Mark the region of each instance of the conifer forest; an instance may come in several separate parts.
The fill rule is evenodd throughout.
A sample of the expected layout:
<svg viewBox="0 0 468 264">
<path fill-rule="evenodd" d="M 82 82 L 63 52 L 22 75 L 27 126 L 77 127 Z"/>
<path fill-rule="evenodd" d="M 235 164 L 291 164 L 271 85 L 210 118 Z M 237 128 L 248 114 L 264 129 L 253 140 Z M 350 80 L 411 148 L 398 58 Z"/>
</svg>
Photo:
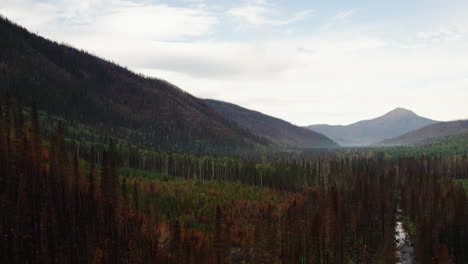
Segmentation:
<svg viewBox="0 0 468 264">
<path fill-rule="evenodd" d="M 224 115 L 205 103 L 165 81 L 136 74 L 122 67 L 66 45 L 50 41 L 26 30 L 2 17 L 0 23 L 0 263 L 72 263 L 263 264 L 468 264 L 468 135 L 461 122 L 451 126 L 461 130 L 425 144 L 385 147 L 340 147 L 325 135 L 244 110 L 242 120 L 255 120 L 251 127 L 235 121 L 235 112 Z M 329 147 L 311 148 L 290 145 L 299 133 L 301 142 L 314 139 Z M 281 133 L 266 134 L 260 127 L 266 124 Z"/>
<path fill-rule="evenodd" d="M 1 263 L 395 263 L 395 220 L 400 209 L 410 232 L 416 260 L 420 263 L 467 263 L 467 204 L 466 191 L 456 180 L 468 178 L 468 156 L 391 158 L 382 153 L 328 153 L 324 154 L 284 153 L 230 157 L 148 151 L 134 146 L 128 146 L 113 138 L 102 149 L 71 138 L 65 122 L 58 122 L 50 133 L 45 135 L 36 106 L 24 110 L 7 95 L 1 103 L 0 135 L 1 247 Z"/>
</svg>

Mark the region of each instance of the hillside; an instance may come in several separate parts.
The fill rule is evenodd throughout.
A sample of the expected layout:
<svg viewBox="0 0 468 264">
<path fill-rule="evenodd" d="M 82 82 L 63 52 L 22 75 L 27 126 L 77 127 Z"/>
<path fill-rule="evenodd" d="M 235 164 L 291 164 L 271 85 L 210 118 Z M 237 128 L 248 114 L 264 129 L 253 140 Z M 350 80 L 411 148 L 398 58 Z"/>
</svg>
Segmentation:
<svg viewBox="0 0 468 264">
<path fill-rule="evenodd" d="M 430 125 L 394 138 L 386 139 L 378 143 L 377 145 L 387 146 L 398 145 L 411 145 L 424 143 L 428 143 L 437 139 L 449 136 L 460 134 L 468 131 L 468 120 L 458 120 L 456 121 L 446 122 Z"/>
<path fill-rule="evenodd" d="M 34 101 L 40 109 L 54 115 L 58 115 L 68 120 L 74 120 L 91 126 L 101 132 L 131 139 L 136 144 L 144 144 L 158 149 L 188 151 L 218 151 L 229 152 L 249 149 L 253 149 L 257 146 L 270 144 L 268 140 L 260 138 L 241 128 L 234 122 L 225 118 L 217 113 L 200 100 L 165 81 L 138 75 L 124 68 L 74 48 L 51 41 L 31 33 L 1 17 L 0 19 L 0 85 L 3 96 L 8 89 L 11 94 L 25 105 L 31 105 Z"/>
<path fill-rule="evenodd" d="M 344 146 L 367 146 L 387 138 L 398 136 L 408 132 L 438 122 L 433 120 L 422 117 L 409 110 L 402 108 L 397 108 L 375 119 L 360 121 L 346 126 L 338 125 L 311 125 L 306 127 L 309 129 L 324 134 L 340 144 Z"/>
<path fill-rule="evenodd" d="M 428 255 L 430 261 L 440 256 L 430 253 L 434 244 L 448 241 L 444 246 L 464 258 L 464 246 L 450 241 L 465 241 L 467 237 L 462 231 L 452 235 L 443 230 L 467 229 L 466 218 L 462 212 L 467 205 L 465 191 L 449 179 L 455 177 L 467 178 L 467 158 L 449 159 L 382 159 L 382 155 L 333 155 L 296 158 L 292 156 L 250 159 L 165 153 L 150 153 L 146 151 L 129 155 L 120 151 L 120 146 L 112 144 L 87 161 L 79 159 L 81 152 L 68 153 L 63 146 L 66 140 L 59 126 L 48 142 L 41 138 L 38 113 L 34 107 L 27 118 L 7 101 L 2 101 L 3 108 L 0 117 L 0 194 L 2 201 L 0 208 L 1 234 L 3 245 L 0 263 L 288 263 L 302 263 L 306 256 L 313 263 L 321 261 L 325 255 L 335 256 L 333 263 L 362 263 L 353 249 L 357 248 L 360 256 L 367 254 L 369 259 L 377 259 L 376 263 L 384 263 L 395 255 L 394 236 L 397 201 L 406 206 L 407 220 L 421 234 L 432 233 L 440 239 L 428 245 L 426 237 L 412 235 L 418 258 Z M 429 214 L 435 219 L 427 224 L 416 220 Z M 324 231 L 332 230 L 334 243 L 324 235 Z M 324 245 L 308 251 L 309 245 Z M 365 229 L 355 223 L 367 223 Z M 433 196 L 435 192 L 451 194 Z M 394 173 L 397 166 L 399 173 Z"/>
<path fill-rule="evenodd" d="M 293 125 L 283 120 L 266 115 L 256 111 L 251 110 L 232 104 L 214 100 L 205 100 L 203 101 L 223 116 L 236 122 L 242 127 L 248 129 L 258 136 L 265 137 L 278 144 L 302 148 L 331 148 L 338 147 L 338 145 L 330 139 L 322 134 L 311 131 L 304 128 Z"/>
<path fill-rule="evenodd" d="M 372 151 L 377 152 L 383 152 L 392 157 L 414 157 L 419 158 L 423 155 L 434 157 L 442 157 L 463 156 L 468 154 L 468 130 L 464 132 L 456 135 L 439 138 L 430 141 L 432 142 L 413 145 L 389 146 L 377 148 L 372 148 Z"/>
</svg>

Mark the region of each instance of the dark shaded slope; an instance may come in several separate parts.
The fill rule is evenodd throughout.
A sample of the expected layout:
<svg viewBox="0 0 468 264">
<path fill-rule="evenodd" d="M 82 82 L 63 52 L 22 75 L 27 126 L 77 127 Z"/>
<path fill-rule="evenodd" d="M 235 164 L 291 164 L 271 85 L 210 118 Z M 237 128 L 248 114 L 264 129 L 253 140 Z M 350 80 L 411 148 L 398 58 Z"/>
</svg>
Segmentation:
<svg viewBox="0 0 468 264">
<path fill-rule="evenodd" d="M 69 120 L 74 120 L 91 125 L 101 130 L 109 130 L 111 134 L 117 132 L 123 136 L 133 138 L 134 142 L 158 148 L 174 150 L 204 150 L 229 151 L 250 149 L 259 144 L 268 144 L 268 140 L 260 138 L 241 128 L 234 122 L 225 118 L 218 114 L 198 99 L 163 80 L 142 77 L 124 68 L 73 48 L 50 41 L 34 34 L 4 19 L 0 19 L 0 85 L 2 89 L 8 88 L 14 96 L 27 104 L 36 101 L 39 107 L 49 113 L 59 115 Z"/>
<path fill-rule="evenodd" d="M 394 138 L 386 139 L 376 144 L 379 145 L 386 146 L 399 145 L 411 145 L 423 143 L 428 143 L 437 139 L 449 136 L 456 135 L 468 132 L 468 120 L 456 120 L 458 121 L 444 122 L 430 125 Z"/>
<path fill-rule="evenodd" d="M 283 120 L 276 118 L 229 103 L 213 100 L 203 100 L 211 107 L 227 118 L 235 121 L 242 127 L 251 131 L 255 134 L 269 139 L 276 143 L 283 145 L 287 145 L 302 148 L 334 148 L 339 146 L 335 142 L 322 134 L 311 131 L 304 128 L 295 126 Z"/>
<path fill-rule="evenodd" d="M 313 125 L 306 127 L 312 130 L 322 133 L 339 143 L 345 146 L 366 146 L 380 141 L 384 139 L 401 135 L 408 132 L 438 122 L 433 120 L 418 116 L 413 112 L 409 110 L 401 108 L 397 108 L 380 117 L 374 119 L 361 121 L 345 126 L 321 125 Z"/>
</svg>

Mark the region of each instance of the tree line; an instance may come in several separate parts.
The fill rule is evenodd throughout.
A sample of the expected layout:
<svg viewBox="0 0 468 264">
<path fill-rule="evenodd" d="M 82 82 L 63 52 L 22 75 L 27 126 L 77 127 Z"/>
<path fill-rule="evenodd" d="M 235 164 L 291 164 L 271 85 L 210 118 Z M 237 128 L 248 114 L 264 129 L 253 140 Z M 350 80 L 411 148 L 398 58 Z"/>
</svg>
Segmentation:
<svg viewBox="0 0 468 264">
<path fill-rule="evenodd" d="M 42 135 L 37 109 L 33 105 L 27 119 L 19 105 L 8 94 L 0 105 L 0 262 L 5 263 L 328 263 L 395 263 L 394 232 L 396 204 L 400 204 L 415 227 L 414 238 L 416 258 L 421 263 L 467 263 L 466 246 L 468 242 L 467 200 L 464 190 L 453 182 L 452 178 L 468 178 L 466 157 L 440 158 L 421 157 L 417 158 L 389 159 L 382 155 L 355 154 L 351 155 L 329 154 L 314 156 L 279 155 L 251 157 L 212 157 L 187 154 L 146 151 L 136 148 L 127 148 L 112 141 L 105 149 L 76 149 L 66 142 L 66 127 L 59 123 L 52 133 Z M 138 176 L 138 171 L 174 176 L 176 180 L 149 180 Z M 244 191 L 254 185 L 263 195 L 255 199 Z M 240 196 L 228 200 L 220 188 L 231 189 Z M 131 169 L 128 175 L 118 175 L 121 165 Z M 207 190 L 198 190 L 199 184 L 206 184 Z M 166 188 L 172 188 L 172 192 L 167 194 Z"/>
</svg>

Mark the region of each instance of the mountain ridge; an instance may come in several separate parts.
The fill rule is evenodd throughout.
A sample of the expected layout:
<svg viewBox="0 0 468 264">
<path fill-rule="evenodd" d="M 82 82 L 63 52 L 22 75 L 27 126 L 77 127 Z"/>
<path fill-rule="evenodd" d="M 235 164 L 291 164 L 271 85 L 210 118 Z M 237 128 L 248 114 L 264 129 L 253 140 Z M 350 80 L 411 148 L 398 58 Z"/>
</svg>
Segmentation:
<svg viewBox="0 0 468 264">
<path fill-rule="evenodd" d="M 430 142 L 440 138 L 461 134 L 468 132 L 468 119 L 463 120 L 458 120 L 438 123 L 430 125 L 424 127 L 404 134 L 397 137 L 382 140 L 375 145 L 382 146 L 407 145 L 413 145 L 417 144 L 430 143 Z"/>
<path fill-rule="evenodd" d="M 197 98 L 164 80 L 142 76 L 120 66 L 78 49 L 52 41 L 30 32 L 24 28 L 2 17 L 0 21 L 0 35 L 3 39 L 0 43 L 0 85 L 9 91 L 24 104 L 31 105 L 34 101 L 40 109 L 52 114 L 59 115 L 68 120 L 75 120 L 99 129 L 117 131 L 125 137 L 131 138 L 134 143 L 150 145 L 156 149 L 186 151 L 224 151 L 251 150 L 260 145 L 265 146 L 271 144 L 269 140 L 261 138 L 238 126 L 235 122 L 220 115 Z"/>
<path fill-rule="evenodd" d="M 340 144 L 344 146 L 368 146 L 386 138 L 398 136 L 408 132 L 425 126 L 430 124 L 437 123 L 437 121 L 422 117 L 410 110 L 400 107 L 398 107 L 380 116 L 372 119 L 363 120 L 347 125 L 328 125 L 326 124 L 306 126 L 307 128 L 324 134 Z"/>
<path fill-rule="evenodd" d="M 339 146 L 335 142 L 324 135 L 307 129 L 302 127 L 299 127 L 281 119 L 267 115 L 258 111 L 248 109 L 231 103 L 208 99 L 204 99 L 204 102 L 227 118 L 235 121 L 242 127 L 252 132 L 258 136 L 265 137 L 278 144 L 283 145 L 301 148 L 335 148 Z"/>
</svg>

